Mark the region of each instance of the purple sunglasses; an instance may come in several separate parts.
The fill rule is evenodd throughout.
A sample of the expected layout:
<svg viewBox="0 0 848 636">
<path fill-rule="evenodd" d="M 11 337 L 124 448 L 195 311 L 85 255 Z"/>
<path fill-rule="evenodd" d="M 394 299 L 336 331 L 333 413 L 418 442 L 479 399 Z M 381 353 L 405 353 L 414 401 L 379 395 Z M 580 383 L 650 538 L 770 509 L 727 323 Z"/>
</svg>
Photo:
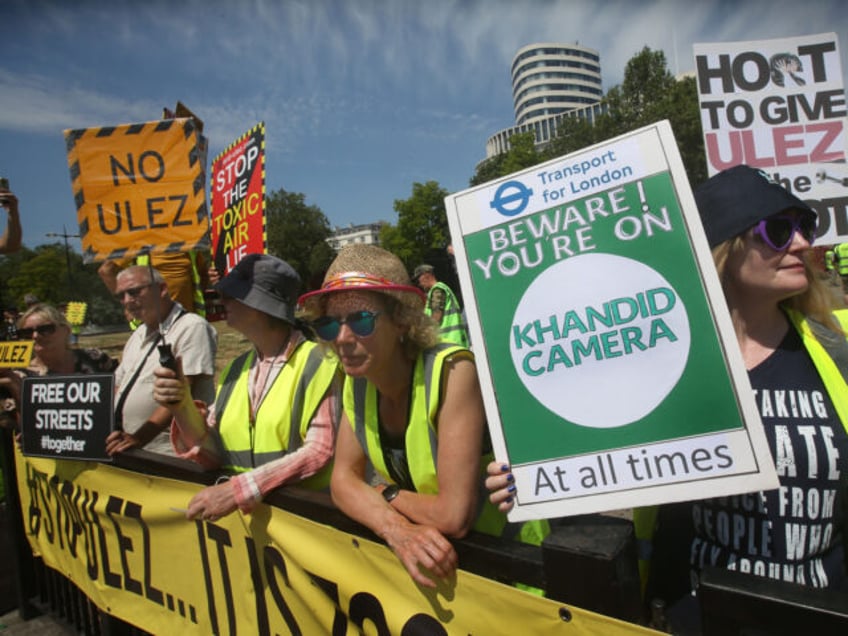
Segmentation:
<svg viewBox="0 0 848 636">
<path fill-rule="evenodd" d="M 814 242 L 817 223 L 815 215 L 805 214 L 796 217 L 784 214 L 780 214 L 760 220 L 754 227 L 754 234 L 759 235 L 766 244 L 775 251 L 784 251 L 790 246 L 796 232 L 800 232 L 802 236 L 811 246 Z"/>
</svg>

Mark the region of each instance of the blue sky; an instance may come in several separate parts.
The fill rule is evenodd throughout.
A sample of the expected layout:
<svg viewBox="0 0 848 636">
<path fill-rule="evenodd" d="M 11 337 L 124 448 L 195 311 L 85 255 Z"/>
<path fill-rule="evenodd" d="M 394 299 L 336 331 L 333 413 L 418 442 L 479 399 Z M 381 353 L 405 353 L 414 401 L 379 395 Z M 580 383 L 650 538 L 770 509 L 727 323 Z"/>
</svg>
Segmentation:
<svg viewBox="0 0 848 636">
<path fill-rule="evenodd" d="M 159 118 L 163 107 L 182 101 L 204 120 L 212 159 L 241 134 L 260 121 L 266 122 L 266 186 L 305 194 L 307 203 L 319 206 L 334 226 L 396 219 L 393 201 L 410 197 L 413 182 L 435 180 L 451 193 L 466 188 L 491 134 L 513 124 L 509 67 L 517 48 L 535 42 L 578 42 L 600 52 L 604 91 L 621 82 L 625 63 L 644 46 L 664 51 L 673 72 L 693 71 L 692 43 L 751 40 L 837 32 L 845 75 L 848 15 L 841 0 L 654 1 L 512 0 L 183 0 L 179 2 L 112 0 L 0 0 L 0 176 L 6 176 L 20 199 L 25 245 L 53 242 L 45 233 L 77 230 L 62 130 L 148 121 Z"/>
</svg>

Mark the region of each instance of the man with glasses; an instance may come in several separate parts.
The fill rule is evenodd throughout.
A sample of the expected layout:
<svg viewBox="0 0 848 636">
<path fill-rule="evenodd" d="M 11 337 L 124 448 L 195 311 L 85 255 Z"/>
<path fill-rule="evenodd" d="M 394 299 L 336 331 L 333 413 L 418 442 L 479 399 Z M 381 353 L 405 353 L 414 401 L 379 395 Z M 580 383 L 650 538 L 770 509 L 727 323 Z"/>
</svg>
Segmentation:
<svg viewBox="0 0 848 636">
<path fill-rule="evenodd" d="M 147 266 L 132 266 L 117 273 L 115 297 L 122 305 L 128 317 L 141 323 L 130 337 L 124 348 L 121 363 L 116 371 L 115 430 L 107 437 L 107 453 L 113 454 L 137 447 L 164 454 L 175 455 L 169 439 L 170 411 L 156 402 L 152 394 L 154 371 L 160 364 L 159 346 L 166 344 L 170 346 L 174 357 L 180 359 L 183 371 L 190 384 L 193 398 L 209 403 L 214 399 L 215 388 L 213 381 L 217 334 L 205 319 L 187 311 L 181 304 L 172 300 L 162 275 L 154 268 Z"/>
<path fill-rule="evenodd" d="M 152 265 L 162 276 L 166 282 L 172 299 L 180 304 L 187 310 L 205 317 L 204 291 L 209 283 L 207 270 L 208 266 L 208 258 L 205 253 L 192 250 L 188 252 L 141 254 L 134 259 L 118 259 L 105 261 L 98 269 L 98 274 L 110 292 L 116 293 L 117 275 L 131 265 Z"/>
</svg>

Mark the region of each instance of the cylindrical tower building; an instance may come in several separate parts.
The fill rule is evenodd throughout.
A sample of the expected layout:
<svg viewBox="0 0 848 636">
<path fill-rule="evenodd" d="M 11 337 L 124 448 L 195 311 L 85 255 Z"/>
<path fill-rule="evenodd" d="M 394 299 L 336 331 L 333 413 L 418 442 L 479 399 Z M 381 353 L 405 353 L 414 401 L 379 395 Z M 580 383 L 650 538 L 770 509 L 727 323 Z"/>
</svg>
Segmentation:
<svg viewBox="0 0 848 636">
<path fill-rule="evenodd" d="M 599 53 L 593 49 L 576 44 L 548 43 L 536 43 L 521 47 L 513 58 L 511 70 L 515 125 L 492 135 L 487 142 L 487 159 L 509 150 L 509 137 L 517 133 L 533 131 L 537 145 L 543 146 L 555 136 L 558 125 L 563 117 L 578 117 L 592 121 L 601 111 L 601 100 L 603 96 Z"/>
<path fill-rule="evenodd" d="M 513 59 L 511 70 L 515 123 L 519 125 L 596 103 L 602 98 L 600 59 L 597 51 L 577 44 L 567 45 L 552 43 L 537 43 L 520 48 Z"/>
</svg>

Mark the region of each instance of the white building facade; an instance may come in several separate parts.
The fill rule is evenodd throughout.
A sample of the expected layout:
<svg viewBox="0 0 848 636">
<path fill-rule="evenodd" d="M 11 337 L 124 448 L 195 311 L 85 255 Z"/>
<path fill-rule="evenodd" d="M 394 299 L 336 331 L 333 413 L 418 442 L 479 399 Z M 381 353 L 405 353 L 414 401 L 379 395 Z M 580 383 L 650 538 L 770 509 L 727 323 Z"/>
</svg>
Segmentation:
<svg viewBox="0 0 848 636">
<path fill-rule="evenodd" d="M 357 225 L 352 225 L 342 228 L 336 227 L 333 233 L 327 240 L 330 246 L 336 251 L 350 244 L 369 244 L 378 245 L 380 230 L 383 226 L 383 222 L 369 224 Z"/>
</svg>

